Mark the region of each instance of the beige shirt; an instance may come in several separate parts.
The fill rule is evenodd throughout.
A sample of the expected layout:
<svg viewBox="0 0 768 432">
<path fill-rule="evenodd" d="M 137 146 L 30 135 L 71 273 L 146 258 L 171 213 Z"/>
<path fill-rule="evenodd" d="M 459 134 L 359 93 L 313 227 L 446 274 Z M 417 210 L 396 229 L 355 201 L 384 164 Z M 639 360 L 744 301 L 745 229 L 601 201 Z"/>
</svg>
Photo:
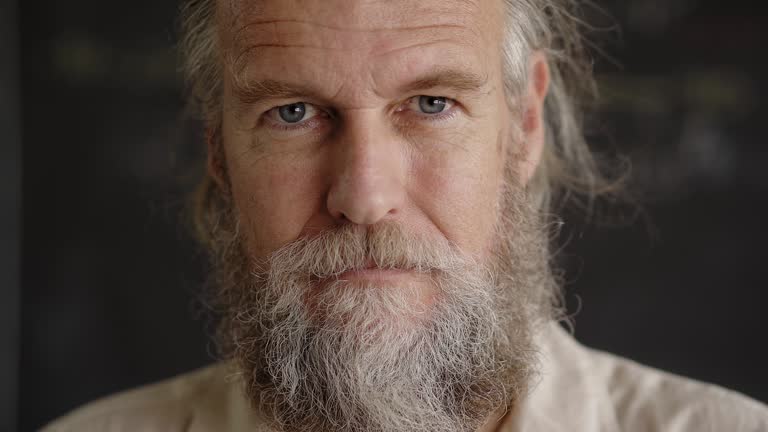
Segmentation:
<svg viewBox="0 0 768 432">
<path fill-rule="evenodd" d="M 541 334 L 539 340 L 542 358 L 541 373 L 530 394 L 514 413 L 507 414 L 499 423 L 498 432 L 541 431 L 640 431 L 644 432 L 713 431 L 768 432 L 768 407 L 733 391 L 687 379 L 643 366 L 628 360 L 584 347 L 558 326 L 553 325 Z M 119 394 L 91 403 L 46 426 L 43 432 L 138 431 L 186 432 L 269 431 L 263 421 L 243 397 L 235 375 L 230 374 L 226 364 L 219 364 L 158 383 Z"/>
</svg>

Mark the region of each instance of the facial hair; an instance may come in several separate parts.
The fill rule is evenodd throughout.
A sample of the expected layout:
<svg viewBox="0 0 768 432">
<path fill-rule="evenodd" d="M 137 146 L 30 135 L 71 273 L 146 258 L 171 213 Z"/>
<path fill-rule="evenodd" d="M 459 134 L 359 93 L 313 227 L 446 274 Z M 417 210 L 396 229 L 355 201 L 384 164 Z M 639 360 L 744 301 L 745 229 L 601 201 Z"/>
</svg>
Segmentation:
<svg viewBox="0 0 768 432">
<path fill-rule="evenodd" d="M 257 262 L 249 257 L 234 217 L 223 211 L 213 249 L 216 276 L 213 306 L 221 314 L 217 338 L 223 357 L 233 359 L 242 376 L 246 396 L 278 431 L 426 431 L 445 432 L 478 430 L 493 412 L 510 410 L 525 393 L 536 366 L 535 329 L 552 318 L 558 289 L 550 269 L 547 232 L 512 173 L 508 173 L 496 210 L 498 217 L 490 256 L 481 263 L 447 240 L 410 231 L 400 223 L 390 222 L 370 226 L 342 225 L 290 243 Z M 368 268 L 373 263 L 377 268 L 408 270 L 430 281 L 435 295 L 430 305 L 418 301 L 417 286 L 390 286 L 343 279 L 343 272 Z"/>
</svg>

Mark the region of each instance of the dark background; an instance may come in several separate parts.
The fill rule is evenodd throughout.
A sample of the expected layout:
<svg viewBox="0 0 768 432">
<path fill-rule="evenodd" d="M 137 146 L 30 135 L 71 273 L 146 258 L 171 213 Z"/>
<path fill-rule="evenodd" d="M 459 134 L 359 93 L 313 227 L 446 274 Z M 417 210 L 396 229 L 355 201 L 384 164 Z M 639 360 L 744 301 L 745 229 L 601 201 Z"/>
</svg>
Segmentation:
<svg viewBox="0 0 768 432">
<path fill-rule="evenodd" d="M 173 48 L 176 1 L 137 0 L 127 3 L 91 0 L 45 1 L 19 3 L 4 1 L 0 7 L 0 210 L 0 277 L 3 281 L 0 304 L 0 431 L 31 430 L 89 400 L 196 368 L 212 361 L 204 328 L 193 301 L 204 277 L 204 260 L 178 219 L 185 191 L 194 177 L 193 160 L 199 153 L 196 131 L 183 121 L 181 92 Z M 729 387 L 768 402 L 768 354 L 765 318 L 767 295 L 763 247 L 768 244 L 766 193 L 768 189 L 768 111 L 766 107 L 766 7 L 738 1 L 627 0 L 598 2 L 620 23 L 623 32 L 598 32 L 615 41 L 601 46 L 615 61 L 597 61 L 603 99 L 592 128 L 597 146 L 626 154 L 632 162 L 630 188 L 644 205 L 641 212 L 625 207 L 607 212 L 601 225 L 567 214 L 560 260 L 567 269 L 567 299 L 580 341 L 661 368 Z"/>
</svg>

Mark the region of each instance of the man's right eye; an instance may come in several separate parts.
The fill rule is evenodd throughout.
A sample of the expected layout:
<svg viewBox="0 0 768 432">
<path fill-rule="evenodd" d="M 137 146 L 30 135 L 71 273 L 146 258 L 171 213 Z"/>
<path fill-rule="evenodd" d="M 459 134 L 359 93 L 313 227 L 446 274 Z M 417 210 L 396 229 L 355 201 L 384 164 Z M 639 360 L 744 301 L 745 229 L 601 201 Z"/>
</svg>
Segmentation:
<svg viewBox="0 0 768 432">
<path fill-rule="evenodd" d="M 280 126 L 286 127 L 290 127 L 293 125 L 298 126 L 311 120 L 319 114 L 319 110 L 312 105 L 302 102 L 298 102 L 289 104 L 278 106 L 271 109 L 266 113 L 267 117 L 273 122 Z"/>
<path fill-rule="evenodd" d="M 285 105 L 278 107 L 278 113 L 280 118 L 287 123 L 296 123 L 302 120 L 306 114 L 306 105 L 303 103 L 293 103 L 295 104 Z"/>
</svg>

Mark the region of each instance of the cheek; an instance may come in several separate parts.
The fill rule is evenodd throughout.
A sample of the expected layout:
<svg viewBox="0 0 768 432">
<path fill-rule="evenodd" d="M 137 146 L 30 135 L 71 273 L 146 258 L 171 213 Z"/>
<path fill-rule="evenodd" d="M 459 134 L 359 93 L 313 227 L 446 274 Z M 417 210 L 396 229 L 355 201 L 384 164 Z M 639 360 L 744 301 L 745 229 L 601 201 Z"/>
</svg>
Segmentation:
<svg viewBox="0 0 768 432">
<path fill-rule="evenodd" d="M 298 237 L 306 222 L 316 210 L 319 184 L 322 178 L 317 171 L 309 168 L 311 162 L 300 158 L 282 157 L 266 157 L 254 160 L 246 155 L 236 160 L 229 160 L 233 199 L 241 220 L 241 233 L 246 236 L 249 252 L 255 257 L 263 257 L 272 251 Z"/>
<path fill-rule="evenodd" d="M 420 159 L 418 165 L 415 169 L 416 177 L 415 187 L 419 190 L 414 192 L 428 216 L 442 233 L 466 252 L 478 258 L 483 258 L 489 249 L 497 217 L 497 207 L 501 183 L 503 179 L 504 152 L 500 150 L 500 134 L 472 135 L 448 151 L 434 152 Z"/>
</svg>

